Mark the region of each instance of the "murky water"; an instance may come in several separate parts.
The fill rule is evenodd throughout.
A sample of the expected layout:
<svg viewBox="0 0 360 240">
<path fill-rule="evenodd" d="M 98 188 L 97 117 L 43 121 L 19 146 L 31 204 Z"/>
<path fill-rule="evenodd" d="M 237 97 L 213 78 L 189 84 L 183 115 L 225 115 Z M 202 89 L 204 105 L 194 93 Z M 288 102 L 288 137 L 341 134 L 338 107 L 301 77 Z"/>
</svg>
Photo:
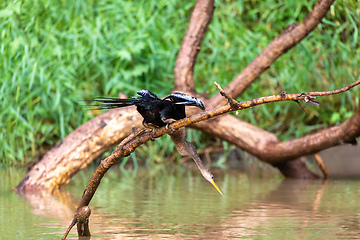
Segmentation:
<svg viewBox="0 0 360 240">
<path fill-rule="evenodd" d="M 319 181 L 284 180 L 280 177 L 255 178 L 239 173 L 217 173 L 214 178 L 226 196 L 222 196 L 196 172 L 191 173 L 180 167 L 169 170 L 164 167 L 150 170 L 143 169 L 133 172 L 110 171 L 102 182 L 90 205 L 92 212 L 90 220 L 91 239 L 225 239 L 233 238 L 254 239 L 360 239 L 360 180 L 331 180 L 327 182 Z M 24 171 L 11 171 L 2 169 L 1 173 L 0 196 L 0 239 L 60 239 L 72 219 L 73 211 L 93 170 L 83 171 L 67 186 L 66 190 L 55 197 L 44 193 L 21 196 L 10 191 L 21 180 Z M 77 239 L 75 227 L 67 239 Z"/>
</svg>

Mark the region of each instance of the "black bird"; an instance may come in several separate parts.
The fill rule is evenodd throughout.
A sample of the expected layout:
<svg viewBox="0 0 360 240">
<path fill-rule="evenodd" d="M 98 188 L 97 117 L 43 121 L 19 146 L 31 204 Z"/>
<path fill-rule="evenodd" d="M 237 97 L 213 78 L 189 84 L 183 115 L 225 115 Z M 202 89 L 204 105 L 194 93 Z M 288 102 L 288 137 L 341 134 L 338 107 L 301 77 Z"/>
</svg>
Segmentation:
<svg viewBox="0 0 360 240">
<path fill-rule="evenodd" d="M 154 129 L 158 127 L 162 127 L 172 122 L 186 117 L 185 110 L 185 106 L 196 106 L 203 110 L 206 109 L 200 99 L 181 93 L 173 93 L 162 99 L 158 97 L 148 90 L 142 89 L 137 93 L 142 97 L 132 97 L 128 99 L 110 98 L 96 98 L 91 102 L 97 102 L 95 104 L 87 106 L 93 109 L 109 109 L 123 107 L 133 105 L 137 106 L 137 111 L 144 117 L 143 124 L 146 127 Z M 184 127 L 169 133 L 180 155 L 185 156 L 191 156 L 195 162 L 198 168 L 206 180 L 210 182 L 219 192 L 222 196 L 223 194 L 214 181 L 213 176 L 209 170 L 201 160 L 197 153 L 195 148 L 191 142 L 186 141 Z"/>
<path fill-rule="evenodd" d="M 162 127 L 174 121 L 179 120 L 186 117 L 185 110 L 185 106 L 194 106 L 198 107 L 203 110 L 205 109 L 203 103 L 197 98 L 181 93 L 173 93 L 161 99 L 154 94 L 148 90 L 143 89 L 138 92 L 141 97 L 132 97 L 128 99 L 110 98 L 97 98 L 90 101 L 95 102 L 99 104 L 89 105 L 92 109 L 109 109 L 123 107 L 133 105 L 137 106 L 137 110 L 142 116 L 144 118 L 143 123 L 144 126 L 150 128 Z"/>
</svg>

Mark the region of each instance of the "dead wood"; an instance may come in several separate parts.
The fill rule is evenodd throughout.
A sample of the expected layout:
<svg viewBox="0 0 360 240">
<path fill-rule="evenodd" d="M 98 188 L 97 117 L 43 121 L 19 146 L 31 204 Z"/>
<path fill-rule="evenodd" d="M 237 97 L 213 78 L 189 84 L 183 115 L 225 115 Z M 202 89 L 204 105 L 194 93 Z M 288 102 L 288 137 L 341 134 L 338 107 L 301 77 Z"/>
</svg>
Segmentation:
<svg viewBox="0 0 360 240">
<path fill-rule="evenodd" d="M 229 85 L 225 88 L 225 92 L 233 98 L 239 97 L 256 79 L 258 77 L 278 58 L 300 42 L 311 32 L 312 32 L 329 10 L 334 0 L 320 0 L 315 5 L 313 9 L 300 24 L 296 24 L 294 23 L 284 30 L 284 33 L 275 38 L 238 76 L 233 79 Z M 209 107 L 212 107 L 224 104 L 224 100 L 219 93 L 218 95 L 212 98 L 209 103 Z"/>
<path fill-rule="evenodd" d="M 15 190 L 19 191 L 23 190 L 44 189 L 51 191 L 67 183 L 73 175 L 110 148 L 114 146 L 127 136 L 132 133 L 132 127 L 140 127 L 142 119 L 134 108 L 112 110 L 97 117 L 81 126 L 68 136 L 57 146 L 47 153 L 39 163 L 32 168 Z M 190 126 L 230 142 L 257 156 L 262 160 L 278 167 L 287 165 L 289 161 L 305 154 L 310 154 L 333 146 L 351 141 L 358 135 L 359 117 L 358 111 L 354 116 L 339 126 L 323 130 L 317 133 L 286 142 L 280 142 L 273 134 L 226 114 L 212 119 L 194 124 Z M 320 0 L 304 20 L 298 24 L 293 24 L 267 46 L 260 55 L 253 60 L 225 89 L 226 93 L 233 98 L 237 97 L 264 71 L 279 57 L 302 40 L 312 31 L 325 15 L 334 1 Z M 179 52 L 174 72 L 174 82 L 176 91 L 184 92 L 196 96 L 194 85 L 193 72 L 197 55 L 200 50 L 200 45 L 212 17 L 214 9 L 214 2 L 210 0 L 198 0 L 193 10 L 188 29 Z M 226 103 L 225 99 L 219 94 L 209 100 L 202 97 L 206 107 L 210 109 L 222 103 Z M 225 113 L 224 109 L 214 109 L 216 113 Z M 200 120 L 208 119 L 208 115 L 203 115 Z M 198 110 L 190 110 L 190 114 L 198 113 Z M 291 99 L 291 95 L 287 95 L 287 100 Z M 294 100 L 306 100 L 300 97 Z M 255 101 L 264 101 L 262 97 Z M 183 126 L 190 124 L 191 122 L 183 123 Z"/>
<path fill-rule="evenodd" d="M 132 127 L 142 127 L 141 123 L 142 119 L 136 111 L 135 107 L 128 107 L 121 109 L 115 109 L 98 116 L 79 127 L 56 146 L 44 155 L 41 161 L 32 168 L 14 190 L 19 191 L 47 190 L 51 192 L 69 182 L 72 176 L 85 167 L 91 162 L 113 147 L 132 132 Z"/>
<path fill-rule="evenodd" d="M 83 209 L 88 206 L 106 172 L 120 159 L 127 156 L 138 147 L 151 139 L 156 139 L 166 134 L 171 134 L 180 129 L 182 129 L 190 124 L 197 123 L 207 119 L 214 120 L 215 117 L 231 111 L 240 110 L 271 102 L 284 101 L 298 101 L 302 99 L 306 102 L 306 99 L 314 97 L 314 93 L 282 94 L 250 100 L 251 101 L 237 102 L 225 93 L 217 83 L 220 93 L 227 98 L 230 104 L 219 108 L 202 112 L 197 114 L 174 122 L 166 126 L 152 130 L 150 129 L 143 129 L 132 133 L 120 143 L 112 153 L 108 157 L 101 161 L 99 165 L 85 189 L 79 204 L 73 220 L 63 238 L 64 240 L 68 233 L 75 224 L 77 224 L 78 232 L 79 236 L 90 236 L 88 224 L 88 219 L 91 212 L 89 208 Z M 300 178 L 315 178 L 315 175 L 308 171 L 303 161 L 297 161 L 287 162 L 283 161 L 275 162 L 267 161 L 275 166 L 285 175 Z M 357 129 L 354 125 L 351 131 L 360 136 L 360 124 L 357 124 Z M 271 150 L 275 146 L 266 146 L 265 152 Z M 360 84 L 360 79 L 356 83 L 349 86 L 353 87 Z M 360 116 L 360 109 L 353 117 L 355 118 Z M 318 92 L 319 95 L 327 95 L 327 92 Z M 346 87 L 341 91 L 347 91 L 351 87 Z M 305 150 L 301 149 L 301 157 Z M 233 133 L 229 133 L 228 136 L 233 136 Z M 178 149 L 181 154 L 184 150 Z M 293 155 L 293 150 L 289 152 Z M 268 157 L 272 157 L 271 153 Z M 253 141 L 251 143 L 257 143 Z M 249 143 L 250 141 L 245 142 Z"/>
<path fill-rule="evenodd" d="M 174 70 L 174 91 L 180 91 L 194 95 L 195 91 L 195 85 L 193 77 L 194 68 L 198 53 L 199 53 L 201 44 L 211 20 L 213 15 L 214 7 L 214 0 L 200 0 L 197 1 L 190 19 L 188 29 L 182 43 L 181 47 L 179 51 Z"/>
</svg>

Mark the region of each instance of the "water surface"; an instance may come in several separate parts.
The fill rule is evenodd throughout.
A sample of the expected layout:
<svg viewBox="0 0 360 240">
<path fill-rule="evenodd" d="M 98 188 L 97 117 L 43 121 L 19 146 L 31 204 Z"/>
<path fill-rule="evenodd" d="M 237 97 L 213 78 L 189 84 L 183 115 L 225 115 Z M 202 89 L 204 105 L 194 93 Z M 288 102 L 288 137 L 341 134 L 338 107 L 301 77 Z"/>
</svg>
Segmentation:
<svg viewBox="0 0 360 240">
<path fill-rule="evenodd" d="M 131 172 L 111 170 L 103 180 L 90 205 L 92 212 L 90 220 L 91 239 L 227 239 L 231 238 L 250 239 L 355 239 L 360 238 L 360 216 L 359 205 L 360 195 L 359 180 L 304 181 L 300 180 L 285 180 L 278 176 L 264 177 L 254 177 L 238 172 L 223 173 L 214 171 L 215 180 L 226 196 L 222 196 L 196 172 L 190 172 L 181 167 L 170 169 L 163 167 L 150 170 L 144 169 Z M 93 171 L 88 169 L 77 175 L 64 191 L 57 193 L 56 197 L 45 193 L 20 196 L 11 191 L 25 174 L 22 170 L 0 170 L 2 180 L 0 191 L 0 239 L 60 239 L 72 219 L 73 211 Z M 74 228 L 67 239 L 78 239 Z"/>
</svg>

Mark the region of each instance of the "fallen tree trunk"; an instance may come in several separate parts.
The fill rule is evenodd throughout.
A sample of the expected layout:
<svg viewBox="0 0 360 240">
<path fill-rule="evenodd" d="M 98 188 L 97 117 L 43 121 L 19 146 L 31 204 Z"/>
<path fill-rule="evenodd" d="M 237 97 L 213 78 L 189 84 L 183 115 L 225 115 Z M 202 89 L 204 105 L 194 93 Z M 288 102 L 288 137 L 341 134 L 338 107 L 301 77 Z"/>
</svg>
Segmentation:
<svg viewBox="0 0 360 240">
<path fill-rule="evenodd" d="M 40 162 L 33 167 L 15 189 L 17 191 L 46 190 L 52 192 L 70 181 L 71 177 L 101 155 L 115 146 L 124 138 L 132 132 L 132 127 L 141 127 L 142 118 L 136 111 L 135 107 L 125 107 L 127 108 L 111 110 L 89 121 L 78 128 L 70 134 L 57 145 L 44 155 Z"/>
</svg>

